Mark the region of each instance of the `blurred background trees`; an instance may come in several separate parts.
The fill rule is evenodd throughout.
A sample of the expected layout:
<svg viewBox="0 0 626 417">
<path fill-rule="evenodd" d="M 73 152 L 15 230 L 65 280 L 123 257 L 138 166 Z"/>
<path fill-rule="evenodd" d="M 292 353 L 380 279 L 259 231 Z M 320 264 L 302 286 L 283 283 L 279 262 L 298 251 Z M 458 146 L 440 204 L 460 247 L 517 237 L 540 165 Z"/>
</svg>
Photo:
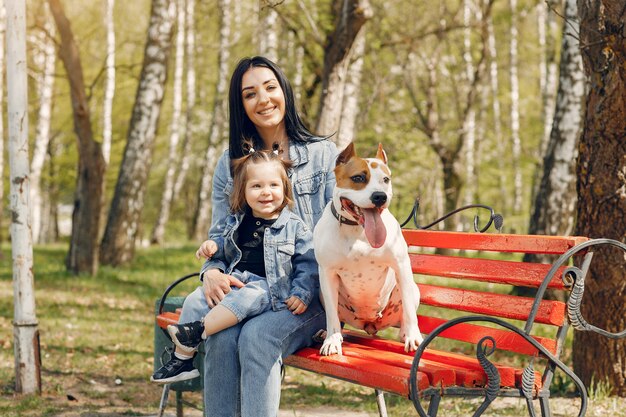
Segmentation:
<svg viewBox="0 0 626 417">
<path fill-rule="evenodd" d="M 354 138 L 364 154 L 383 141 L 390 157 L 396 196 L 391 210 L 400 217 L 406 217 L 416 195 L 421 198 L 420 220 L 430 220 L 466 202 L 489 204 L 505 215 L 507 231 L 526 232 L 533 211 L 534 183 L 541 181 L 551 120 L 557 88 L 555 63 L 560 55 L 564 8 L 559 2 L 463 0 L 449 2 L 363 1 L 265 0 L 225 1 L 167 0 L 171 14 L 171 33 L 161 33 L 170 45 L 145 47 L 153 1 L 145 0 L 123 3 L 61 0 L 75 39 L 84 77 L 85 109 L 90 114 L 94 142 L 101 146 L 106 168 L 98 239 L 103 236 L 101 260 L 109 264 L 131 260 L 134 244 L 171 244 L 204 237 L 210 217 L 210 181 L 214 162 L 226 144 L 226 82 L 232 68 L 241 57 L 261 53 L 273 56 L 294 84 L 302 114 L 312 130 L 332 136 L 341 145 Z M 28 7 L 29 71 L 32 136 L 33 206 L 33 232 L 37 243 L 69 238 L 77 182 L 78 150 L 73 121 L 70 84 L 63 80 L 76 76 L 56 58 L 64 45 L 44 0 L 34 0 Z M 142 126 L 137 120 L 143 83 L 158 80 L 151 94 L 163 96 L 158 115 L 147 116 L 153 127 Z M 164 70 L 157 80 L 145 73 L 144 49 L 162 48 Z M 124 169 L 137 135 L 140 170 L 132 174 Z M 3 169 L 3 193 L 8 193 L 8 173 Z M 0 221 L 5 228 L 9 222 L 5 204 Z M 462 228 L 467 219 L 446 226 Z"/>
</svg>

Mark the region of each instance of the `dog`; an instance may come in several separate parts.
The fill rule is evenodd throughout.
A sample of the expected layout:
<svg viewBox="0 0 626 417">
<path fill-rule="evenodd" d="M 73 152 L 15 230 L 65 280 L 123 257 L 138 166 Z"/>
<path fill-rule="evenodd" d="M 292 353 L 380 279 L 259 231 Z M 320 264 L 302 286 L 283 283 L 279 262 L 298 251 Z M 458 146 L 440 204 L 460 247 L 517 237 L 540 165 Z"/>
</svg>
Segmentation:
<svg viewBox="0 0 626 417">
<path fill-rule="evenodd" d="M 388 209 L 392 196 L 391 173 L 387 165 L 387 157 L 381 143 L 375 158 L 361 158 L 356 155 L 354 144 L 350 143 L 337 157 L 335 170 L 336 182 L 332 198 L 314 229 L 314 250 L 319 266 L 321 299 L 327 314 L 326 335 L 320 350 L 321 355 L 342 354 L 341 321 L 372 335 L 383 328 L 400 325 L 400 333 L 407 352 L 415 350 L 423 339 L 418 326 L 416 311 L 419 305 L 419 290 L 414 281 L 406 244 L 398 222 Z"/>
</svg>

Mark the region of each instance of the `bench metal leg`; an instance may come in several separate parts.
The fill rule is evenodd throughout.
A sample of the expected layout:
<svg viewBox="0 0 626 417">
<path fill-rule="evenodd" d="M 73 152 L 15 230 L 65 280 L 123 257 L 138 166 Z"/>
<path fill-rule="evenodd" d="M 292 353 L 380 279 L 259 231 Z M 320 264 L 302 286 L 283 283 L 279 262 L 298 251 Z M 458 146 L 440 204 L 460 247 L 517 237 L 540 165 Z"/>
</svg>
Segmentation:
<svg viewBox="0 0 626 417">
<path fill-rule="evenodd" d="M 552 416 L 549 404 L 549 398 L 547 397 L 539 397 L 539 399 L 541 414 L 544 417 L 550 417 Z"/>
<path fill-rule="evenodd" d="M 431 395 L 429 405 L 428 412 L 428 416 L 431 417 L 436 417 L 437 415 L 441 397 L 439 394 L 433 394 L 435 395 Z"/>
<path fill-rule="evenodd" d="M 176 391 L 176 416 L 179 417 L 184 417 L 183 405 L 182 392 L 180 391 Z"/>
<path fill-rule="evenodd" d="M 384 392 L 381 390 L 376 389 L 375 391 L 376 395 L 376 399 L 378 407 L 380 417 L 388 417 L 385 400 L 384 396 Z"/>
<path fill-rule="evenodd" d="M 170 386 L 171 385 L 168 384 L 164 385 L 163 389 L 159 406 L 159 411 L 158 409 L 157 417 L 162 417 L 165 409 L 167 405 L 170 387 Z"/>
</svg>

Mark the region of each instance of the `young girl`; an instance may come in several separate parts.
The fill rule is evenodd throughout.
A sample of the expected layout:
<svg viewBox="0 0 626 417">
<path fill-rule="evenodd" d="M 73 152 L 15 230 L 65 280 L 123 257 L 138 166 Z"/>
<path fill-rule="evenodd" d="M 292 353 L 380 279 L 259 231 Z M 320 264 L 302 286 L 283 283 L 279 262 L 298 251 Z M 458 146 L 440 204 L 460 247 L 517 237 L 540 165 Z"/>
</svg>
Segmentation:
<svg viewBox="0 0 626 417">
<path fill-rule="evenodd" d="M 319 285 L 317 267 L 313 252 L 312 233 L 303 221 L 288 208 L 293 202 L 292 188 L 287 173 L 290 163 L 280 159 L 277 144 L 272 151 L 256 151 L 248 143 L 246 156 L 233 161 L 234 185 L 230 200 L 231 215 L 226 218 L 224 231 L 217 239 L 204 241 L 195 255 L 212 260 L 213 266 L 237 278 L 245 284 L 242 288 L 234 288 L 200 321 L 168 326 L 168 331 L 177 347 L 171 360 L 153 374 L 151 380 L 160 383 L 169 383 L 189 379 L 199 375 L 192 362 L 198 345 L 208 336 L 235 325 L 246 318 L 258 315 L 269 310 L 289 309 L 295 315 L 305 312 Z"/>
</svg>

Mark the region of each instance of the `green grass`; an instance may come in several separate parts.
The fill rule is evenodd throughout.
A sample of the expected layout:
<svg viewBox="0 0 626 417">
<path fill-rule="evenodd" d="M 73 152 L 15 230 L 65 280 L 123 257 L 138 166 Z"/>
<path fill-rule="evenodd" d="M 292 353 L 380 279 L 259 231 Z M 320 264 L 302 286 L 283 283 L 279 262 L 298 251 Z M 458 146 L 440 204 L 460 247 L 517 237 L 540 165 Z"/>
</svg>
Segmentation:
<svg viewBox="0 0 626 417">
<path fill-rule="evenodd" d="M 66 248 L 63 244 L 35 248 L 35 279 L 37 314 L 40 334 L 42 363 L 42 396 L 18 396 L 14 391 L 15 379 L 13 349 L 13 293 L 10 246 L 1 247 L 4 258 L 0 265 L 0 417 L 76 416 L 96 410 L 115 411 L 116 415 L 138 415 L 155 414 L 161 393 L 160 387 L 150 383 L 148 379 L 153 370 L 153 314 L 155 301 L 174 279 L 199 269 L 200 264 L 194 257 L 195 245 L 161 248 L 139 249 L 133 263 L 119 268 L 101 267 L 97 276 L 75 276 L 65 271 L 64 260 Z M 376 406 L 373 390 L 288 367 L 283 387 L 281 407 L 287 409 L 311 408 L 329 406 L 375 414 Z M 587 416 L 626 416 L 624 400 L 608 397 L 608 387 L 598 383 L 593 392 L 593 403 Z M 447 399 L 442 402 L 441 416 L 471 415 L 482 400 Z M 509 399 L 495 402 L 489 415 L 516 416 L 526 414 L 523 401 Z M 412 403 L 403 398 L 387 395 L 389 416 L 416 416 Z M 572 399 L 556 400 L 564 403 L 555 408 L 555 415 L 572 416 Z M 192 290 L 198 283 L 191 279 L 172 295 L 183 295 Z M 556 385 L 565 393 L 572 388 L 566 381 L 561 379 Z M 184 395 L 198 403 L 201 397 L 198 393 Z M 387 336 L 394 337 L 395 329 L 386 331 Z M 572 349 L 567 345 L 565 359 Z M 122 384 L 115 384 L 118 377 Z"/>
</svg>

